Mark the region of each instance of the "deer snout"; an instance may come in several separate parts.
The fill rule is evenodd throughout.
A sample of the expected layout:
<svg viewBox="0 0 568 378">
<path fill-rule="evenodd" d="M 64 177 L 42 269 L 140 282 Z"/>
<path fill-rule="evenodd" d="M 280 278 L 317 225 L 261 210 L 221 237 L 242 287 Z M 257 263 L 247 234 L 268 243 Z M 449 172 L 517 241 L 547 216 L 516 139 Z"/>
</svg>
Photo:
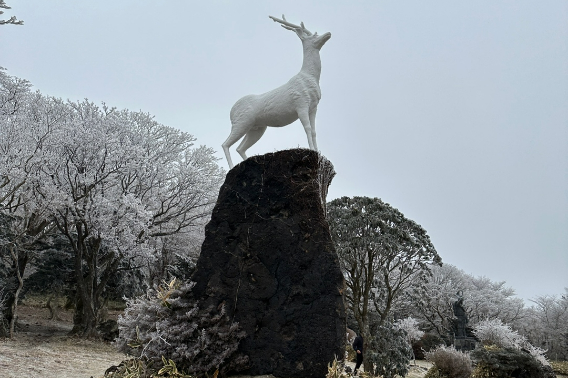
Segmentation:
<svg viewBox="0 0 568 378">
<path fill-rule="evenodd" d="M 317 49 L 321 49 L 326 42 L 331 38 L 331 33 L 329 32 L 327 32 L 318 37 L 314 42 L 314 44 Z"/>
</svg>

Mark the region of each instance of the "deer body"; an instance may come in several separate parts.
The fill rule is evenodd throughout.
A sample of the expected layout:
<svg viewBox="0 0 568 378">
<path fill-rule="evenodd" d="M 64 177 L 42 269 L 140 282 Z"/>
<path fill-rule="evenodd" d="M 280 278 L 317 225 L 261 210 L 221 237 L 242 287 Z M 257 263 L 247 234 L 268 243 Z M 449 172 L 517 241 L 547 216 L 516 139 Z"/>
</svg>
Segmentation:
<svg viewBox="0 0 568 378">
<path fill-rule="evenodd" d="M 234 167 L 229 150 L 232 145 L 244 136 L 243 140 L 236 149 L 243 159 L 247 159 L 246 150 L 260 139 L 268 127 L 281 127 L 291 124 L 299 118 L 304 128 L 307 136 L 310 149 L 317 150 L 315 126 L 315 119 L 317 108 L 321 95 L 319 84 L 321 69 L 319 50 L 331 36 L 330 32 L 320 36 L 316 33 L 312 35 L 303 25 L 299 26 L 287 22 L 284 17 L 280 20 L 271 16 L 274 21 L 281 23 L 284 28 L 295 31 L 302 41 L 304 53 L 303 62 L 300 72 L 289 80 L 286 84 L 263 94 L 246 96 L 237 101 L 231 110 L 230 117 L 232 126 L 230 135 L 222 145 L 230 168 Z"/>
</svg>

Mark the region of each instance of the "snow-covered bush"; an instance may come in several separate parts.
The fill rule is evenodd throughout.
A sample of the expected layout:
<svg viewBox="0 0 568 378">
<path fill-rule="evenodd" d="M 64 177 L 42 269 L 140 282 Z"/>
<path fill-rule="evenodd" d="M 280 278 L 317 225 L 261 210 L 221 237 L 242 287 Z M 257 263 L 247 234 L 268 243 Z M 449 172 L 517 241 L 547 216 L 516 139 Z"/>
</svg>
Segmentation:
<svg viewBox="0 0 568 378">
<path fill-rule="evenodd" d="M 522 349 L 527 351 L 538 361 L 545 366 L 550 366 L 550 364 L 545 357 L 545 350 L 534 346 L 523 336 L 513 329 L 508 325 L 503 323 L 500 319 L 488 319 L 480 322 L 473 327 L 475 336 L 485 345 L 494 345 L 501 348 L 511 348 L 519 350 Z"/>
<path fill-rule="evenodd" d="M 487 319 L 481 321 L 473 327 L 475 336 L 485 345 L 495 345 L 501 347 L 507 347 L 520 348 L 524 338 L 516 331 L 512 329 L 509 325 L 505 324 L 499 319 Z"/>
<path fill-rule="evenodd" d="M 510 347 L 500 347 L 493 345 L 477 348 L 471 352 L 471 356 L 476 366 L 472 374 L 472 378 L 506 378 L 510 377 L 525 378 L 555 378 L 555 374 L 549 365 L 544 365 L 530 354 L 523 350 Z"/>
<path fill-rule="evenodd" d="M 426 375 L 430 378 L 436 377 L 455 378 L 467 378 L 471 375 L 472 369 L 472 362 L 469 354 L 459 351 L 452 347 L 441 346 L 432 351 L 425 353 L 426 359 L 434 364 L 434 365 Z"/>
<path fill-rule="evenodd" d="M 152 361 L 159 362 L 164 357 L 174 361 L 177 367 L 197 376 L 204 376 L 217 370 L 222 374 L 229 371 L 238 371 L 247 367 L 247 358 L 236 353 L 239 342 L 246 334 L 239 329 L 238 323 L 232 323 L 225 312 L 224 305 L 214 308 L 200 308 L 199 303 L 193 296 L 191 291 L 196 283 L 190 282 L 182 282 L 175 279 L 149 291 L 146 296 L 127 301 L 127 307 L 123 316 L 119 317 L 119 336 L 115 344 L 119 350 Z"/>
<path fill-rule="evenodd" d="M 406 333 L 406 338 L 408 343 L 411 347 L 413 358 L 415 359 L 417 358 L 416 353 L 414 350 L 414 343 L 419 340 L 423 337 L 425 333 L 419 329 L 418 324 L 419 326 L 419 321 L 411 316 L 406 318 L 397 320 L 394 324 L 395 327 L 402 330 Z"/>
<path fill-rule="evenodd" d="M 406 336 L 409 343 L 410 344 L 415 341 L 419 340 L 424 336 L 424 331 L 421 331 L 418 326 L 420 321 L 412 317 L 408 317 L 403 319 L 398 320 L 393 324 L 398 328 L 403 330 L 406 332 Z"/>
</svg>

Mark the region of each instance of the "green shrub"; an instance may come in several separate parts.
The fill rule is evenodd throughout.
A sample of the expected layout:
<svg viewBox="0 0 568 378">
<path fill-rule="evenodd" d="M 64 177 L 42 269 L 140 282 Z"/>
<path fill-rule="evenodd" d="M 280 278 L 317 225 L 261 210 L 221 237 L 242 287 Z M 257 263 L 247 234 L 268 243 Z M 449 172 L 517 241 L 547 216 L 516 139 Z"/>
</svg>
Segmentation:
<svg viewBox="0 0 568 378">
<path fill-rule="evenodd" d="M 407 373 L 410 360 L 413 358 L 412 350 L 407 341 L 406 334 L 404 330 L 394 327 L 392 323 L 387 322 L 385 325 L 378 327 L 376 334 L 370 339 L 369 348 L 365 353 L 365 358 L 369 360 L 374 366 L 374 375 L 386 378 L 393 378 L 396 374 L 404 377 Z"/>
<path fill-rule="evenodd" d="M 556 378 L 550 366 L 545 366 L 529 353 L 525 351 L 513 348 L 502 348 L 495 346 L 480 347 L 471 352 L 471 356 L 476 365 L 471 378 L 507 378 L 511 377 L 522 378 Z"/>
<path fill-rule="evenodd" d="M 426 359 L 434 364 L 435 370 L 431 373 L 432 377 L 437 376 L 449 378 L 467 378 L 471 375 L 472 369 L 472 362 L 469 354 L 458 351 L 452 347 L 441 346 L 429 352 L 425 352 Z"/>
</svg>

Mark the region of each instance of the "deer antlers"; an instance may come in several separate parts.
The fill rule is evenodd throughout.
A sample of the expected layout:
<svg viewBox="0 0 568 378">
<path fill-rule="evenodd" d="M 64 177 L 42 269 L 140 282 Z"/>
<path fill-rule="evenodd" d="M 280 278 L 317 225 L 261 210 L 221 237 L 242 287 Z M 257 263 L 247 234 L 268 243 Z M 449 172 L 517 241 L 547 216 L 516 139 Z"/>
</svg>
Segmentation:
<svg viewBox="0 0 568 378">
<path fill-rule="evenodd" d="M 274 21 L 280 23 L 283 28 L 294 31 L 297 33 L 301 31 L 307 35 L 313 35 L 310 31 L 306 29 L 302 21 L 300 25 L 300 26 L 290 23 L 286 20 L 284 14 L 283 14 L 281 19 L 272 16 L 268 16 Z"/>
</svg>

